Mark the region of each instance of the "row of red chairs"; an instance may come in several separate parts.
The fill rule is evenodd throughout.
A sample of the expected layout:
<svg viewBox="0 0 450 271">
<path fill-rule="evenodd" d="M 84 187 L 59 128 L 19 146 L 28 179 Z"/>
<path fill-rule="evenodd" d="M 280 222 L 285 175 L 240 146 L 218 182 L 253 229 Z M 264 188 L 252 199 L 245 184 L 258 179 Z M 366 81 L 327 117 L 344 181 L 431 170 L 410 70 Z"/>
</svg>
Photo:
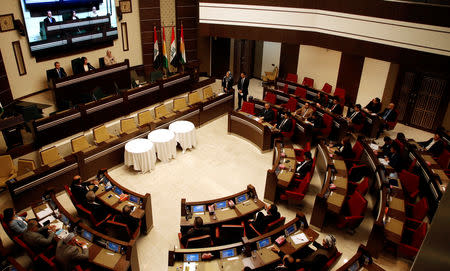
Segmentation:
<svg viewBox="0 0 450 271">
<path fill-rule="evenodd" d="M 345 104 L 345 90 L 341 88 L 336 88 L 334 94 L 334 96 L 338 96 L 340 98 L 340 102 L 342 105 Z M 303 85 L 308 87 L 313 88 L 314 84 L 314 79 L 308 77 L 304 77 L 302 84 Z M 294 74 L 288 73 L 286 79 L 286 81 L 288 81 L 296 83 L 298 82 L 298 78 L 297 74 Z M 326 93 L 331 93 L 332 89 L 331 85 L 327 83 L 325 83 L 321 90 L 322 91 Z M 298 87 L 296 90 L 299 89 L 299 95 L 295 94 L 297 96 L 306 99 L 306 89 Z M 285 87 L 287 94 L 287 84 Z"/>
</svg>

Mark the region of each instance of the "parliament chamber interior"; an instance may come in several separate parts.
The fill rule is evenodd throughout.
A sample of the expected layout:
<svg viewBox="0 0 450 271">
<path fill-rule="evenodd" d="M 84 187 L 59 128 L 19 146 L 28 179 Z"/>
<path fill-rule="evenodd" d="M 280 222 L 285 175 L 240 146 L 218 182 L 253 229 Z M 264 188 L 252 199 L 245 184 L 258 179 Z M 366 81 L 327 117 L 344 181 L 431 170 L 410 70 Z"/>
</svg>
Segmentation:
<svg viewBox="0 0 450 271">
<path fill-rule="evenodd" d="M 444 0 L 297 1 L 201 0 L 19 0 L 2 2 L 0 9 L 0 270 L 167 270 L 171 271 L 310 270 L 449 270 L 450 196 L 446 189 L 450 176 L 450 3 Z"/>
</svg>

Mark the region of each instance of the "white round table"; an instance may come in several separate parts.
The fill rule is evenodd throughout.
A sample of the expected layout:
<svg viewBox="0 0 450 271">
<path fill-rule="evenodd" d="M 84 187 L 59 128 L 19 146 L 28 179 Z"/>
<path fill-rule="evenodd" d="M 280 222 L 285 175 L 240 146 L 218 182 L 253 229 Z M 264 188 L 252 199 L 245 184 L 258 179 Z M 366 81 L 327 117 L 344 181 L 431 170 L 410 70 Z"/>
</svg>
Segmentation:
<svg viewBox="0 0 450 271">
<path fill-rule="evenodd" d="M 175 137 L 177 142 L 179 143 L 183 150 L 183 154 L 188 148 L 196 147 L 197 144 L 196 131 L 195 127 L 193 123 L 188 121 L 177 121 L 169 125 L 169 130 L 175 133 Z"/>
<path fill-rule="evenodd" d="M 148 138 L 155 146 L 158 159 L 164 162 L 168 162 L 172 158 L 176 158 L 176 147 L 177 143 L 175 138 L 175 134 L 171 131 L 167 129 L 158 129 L 149 133 Z"/>
<path fill-rule="evenodd" d="M 156 154 L 155 150 L 154 145 L 150 140 L 146 139 L 138 138 L 140 139 L 134 139 L 125 144 L 124 162 L 126 166 L 133 166 L 135 170 L 141 171 L 143 173 L 151 171 L 155 168 L 156 158 Z"/>
</svg>

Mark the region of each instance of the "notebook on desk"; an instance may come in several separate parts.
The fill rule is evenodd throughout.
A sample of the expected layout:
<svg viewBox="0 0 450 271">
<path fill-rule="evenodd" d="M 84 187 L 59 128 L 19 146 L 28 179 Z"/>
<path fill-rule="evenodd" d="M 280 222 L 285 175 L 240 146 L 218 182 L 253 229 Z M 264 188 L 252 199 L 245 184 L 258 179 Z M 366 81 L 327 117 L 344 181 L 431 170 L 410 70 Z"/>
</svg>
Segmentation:
<svg viewBox="0 0 450 271">
<path fill-rule="evenodd" d="M 102 248 L 95 258 L 94 257 L 93 262 L 99 265 L 104 266 L 105 266 L 110 269 L 113 269 L 122 256 L 121 254 L 115 253 L 107 249 Z"/>
</svg>

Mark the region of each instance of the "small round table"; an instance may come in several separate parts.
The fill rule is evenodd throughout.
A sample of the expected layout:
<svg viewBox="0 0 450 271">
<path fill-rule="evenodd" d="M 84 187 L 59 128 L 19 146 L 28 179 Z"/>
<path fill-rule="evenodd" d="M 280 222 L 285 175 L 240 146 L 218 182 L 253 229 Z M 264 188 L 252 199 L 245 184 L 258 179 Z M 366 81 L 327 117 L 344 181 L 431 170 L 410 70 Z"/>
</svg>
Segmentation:
<svg viewBox="0 0 450 271">
<path fill-rule="evenodd" d="M 158 159 L 164 162 L 168 162 L 172 158 L 176 158 L 176 147 L 177 143 L 175 139 L 175 134 L 171 131 L 167 129 L 158 129 L 149 133 L 148 138 L 155 146 Z"/>
<path fill-rule="evenodd" d="M 151 171 L 155 168 L 156 158 L 156 154 L 155 150 L 154 145 L 150 140 L 146 139 L 138 138 L 140 139 L 134 139 L 125 144 L 124 162 L 126 166 L 133 166 L 134 170 L 140 171 L 143 173 Z"/>
<path fill-rule="evenodd" d="M 175 133 L 175 136 L 176 140 L 180 145 L 182 147 L 183 153 L 189 148 L 196 147 L 197 144 L 196 131 L 195 127 L 193 123 L 188 121 L 177 121 L 169 125 L 169 130 Z"/>
</svg>

